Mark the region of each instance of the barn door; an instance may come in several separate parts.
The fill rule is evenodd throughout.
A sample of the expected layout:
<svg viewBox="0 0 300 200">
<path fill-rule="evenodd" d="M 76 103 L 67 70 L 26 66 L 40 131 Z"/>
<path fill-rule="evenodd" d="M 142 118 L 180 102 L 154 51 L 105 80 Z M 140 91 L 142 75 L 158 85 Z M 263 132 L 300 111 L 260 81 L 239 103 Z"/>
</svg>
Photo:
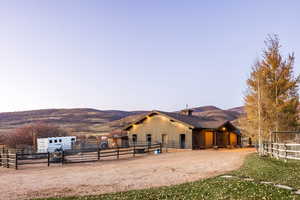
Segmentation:
<svg viewBox="0 0 300 200">
<path fill-rule="evenodd" d="M 168 143 L 168 137 L 167 136 L 169 135 L 165 134 L 162 134 L 162 140 L 161 140 L 163 147 L 166 147 Z"/>
<path fill-rule="evenodd" d="M 183 149 L 185 148 L 185 134 L 180 134 L 180 148 Z"/>
</svg>

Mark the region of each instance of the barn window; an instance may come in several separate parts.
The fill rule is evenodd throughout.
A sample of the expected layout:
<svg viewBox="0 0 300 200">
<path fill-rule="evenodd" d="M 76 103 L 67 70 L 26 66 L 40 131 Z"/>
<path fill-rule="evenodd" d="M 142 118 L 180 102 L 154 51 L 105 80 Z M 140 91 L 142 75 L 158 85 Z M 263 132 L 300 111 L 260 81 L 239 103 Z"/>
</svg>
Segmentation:
<svg viewBox="0 0 300 200">
<path fill-rule="evenodd" d="M 132 136 L 132 142 L 135 143 L 137 142 L 137 136 L 138 135 L 134 134 Z"/>
<path fill-rule="evenodd" d="M 151 134 L 147 134 L 146 137 L 147 143 L 150 144 L 152 143 L 152 139 Z"/>
</svg>

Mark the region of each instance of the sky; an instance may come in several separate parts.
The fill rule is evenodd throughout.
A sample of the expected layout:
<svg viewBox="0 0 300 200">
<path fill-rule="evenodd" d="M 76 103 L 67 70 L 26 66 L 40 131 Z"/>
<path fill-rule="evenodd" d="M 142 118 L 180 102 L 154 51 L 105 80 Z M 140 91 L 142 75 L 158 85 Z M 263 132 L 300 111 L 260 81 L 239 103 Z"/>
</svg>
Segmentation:
<svg viewBox="0 0 300 200">
<path fill-rule="evenodd" d="M 300 2 L 296 0 L 284 1 L 260 0 L 245 1 L 233 0 L 182 1 L 176 0 L 124 0 L 120 1 L 112 0 L 25 0 L 0 0 L 0 112 L 55 108 L 92 108 L 104 110 L 116 109 L 121 110 L 158 110 L 173 111 L 185 108 L 186 104 L 190 107 L 214 105 L 224 109 L 243 105 L 243 98 L 246 88 L 246 80 L 249 76 L 254 61 L 259 58 L 264 47 L 264 41 L 268 34 L 279 34 L 283 55 L 294 52 L 296 57 L 295 72 L 300 73 Z"/>
</svg>

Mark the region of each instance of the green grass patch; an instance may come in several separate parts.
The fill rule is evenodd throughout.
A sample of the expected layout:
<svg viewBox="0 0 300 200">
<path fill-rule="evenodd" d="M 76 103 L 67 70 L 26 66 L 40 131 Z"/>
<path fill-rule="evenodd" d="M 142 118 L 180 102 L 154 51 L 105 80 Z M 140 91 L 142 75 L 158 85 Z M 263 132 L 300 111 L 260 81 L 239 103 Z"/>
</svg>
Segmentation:
<svg viewBox="0 0 300 200">
<path fill-rule="evenodd" d="M 270 181 L 295 187 L 295 188 L 299 188 L 300 184 L 300 162 L 296 162 L 292 161 L 285 163 L 283 161 L 267 158 L 261 158 L 254 154 L 249 156 L 248 156 L 242 168 L 231 173 L 232 174 L 237 176 L 250 177 L 255 179 L 255 182 L 247 181 L 237 178 L 226 178 L 218 177 L 172 186 L 130 191 L 124 192 L 113 193 L 95 196 L 75 197 L 49 198 L 46 200 L 134 200 L 143 199 L 147 200 L 166 199 L 189 199 L 198 199 L 246 199 L 300 199 L 300 196 L 293 195 L 291 191 L 277 188 L 271 185 L 261 184 L 257 181 Z"/>
<path fill-rule="evenodd" d="M 300 189 L 300 162 L 298 161 L 289 160 L 286 162 L 272 158 L 268 157 L 260 157 L 255 154 L 250 154 L 246 159 L 244 164 L 242 168 L 232 173 L 233 175 L 249 177 L 253 178 L 258 181 L 270 181 L 274 183 L 287 185 L 295 188 Z"/>
</svg>

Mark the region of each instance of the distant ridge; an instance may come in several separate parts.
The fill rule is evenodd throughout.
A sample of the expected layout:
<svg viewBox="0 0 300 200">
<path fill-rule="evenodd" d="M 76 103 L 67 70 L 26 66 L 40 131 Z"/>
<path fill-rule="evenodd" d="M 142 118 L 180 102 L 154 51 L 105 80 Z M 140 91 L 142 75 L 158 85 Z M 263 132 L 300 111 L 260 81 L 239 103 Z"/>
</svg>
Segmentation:
<svg viewBox="0 0 300 200">
<path fill-rule="evenodd" d="M 200 107 L 192 108 L 194 110 L 193 114 L 197 116 L 205 117 L 209 117 L 214 118 L 220 120 L 224 120 L 232 121 L 236 119 L 240 116 L 240 113 L 230 109 L 228 110 L 223 110 L 217 107 L 213 106 L 204 106 Z"/>
<path fill-rule="evenodd" d="M 244 108 L 243 106 L 239 106 L 241 107 L 236 107 L 229 109 L 228 110 L 228 111 L 232 111 L 237 112 L 241 114 L 244 114 L 245 113 Z"/>
<path fill-rule="evenodd" d="M 11 112 L 0 113 L 0 134 L 7 132 L 18 127 L 33 123 L 37 123 L 42 122 L 60 126 L 76 134 L 80 134 L 99 133 L 99 127 L 106 123 L 124 118 L 128 116 L 135 115 L 142 113 L 145 113 L 145 111 L 131 111 L 109 110 L 100 110 L 88 108 L 75 108 L 73 109 L 46 109 L 25 111 Z"/>
<path fill-rule="evenodd" d="M 223 110 L 219 108 L 214 106 L 201 106 L 203 107 L 199 107 L 191 108 L 195 111 L 193 112 L 202 112 L 216 110 Z"/>
<path fill-rule="evenodd" d="M 135 120 L 142 115 L 149 111 L 133 111 L 111 110 L 99 110 L 91 108 L 73 108 L 71 109 L 47 109 L 24 111 L 0 113 L 0 134 L 8 132 L 18 127 L 34 123 L 42 122 L 60 126 L 75 135 L 88 134 L 95 134 L 108 133 L 115 129 L 119 129 L 125 126 Z M 208 106 L 204 106 L 192 108 L 194 110 L 193 114 L 197 116 L 202 116 L 211 117 L 223 120 L 227 120 L 231 121 L 236 119 L 242 114 L 243 107 L 237 107 L 227 110 L 223 110 L 215 106 L 210 105 Z"/>
</svg>

